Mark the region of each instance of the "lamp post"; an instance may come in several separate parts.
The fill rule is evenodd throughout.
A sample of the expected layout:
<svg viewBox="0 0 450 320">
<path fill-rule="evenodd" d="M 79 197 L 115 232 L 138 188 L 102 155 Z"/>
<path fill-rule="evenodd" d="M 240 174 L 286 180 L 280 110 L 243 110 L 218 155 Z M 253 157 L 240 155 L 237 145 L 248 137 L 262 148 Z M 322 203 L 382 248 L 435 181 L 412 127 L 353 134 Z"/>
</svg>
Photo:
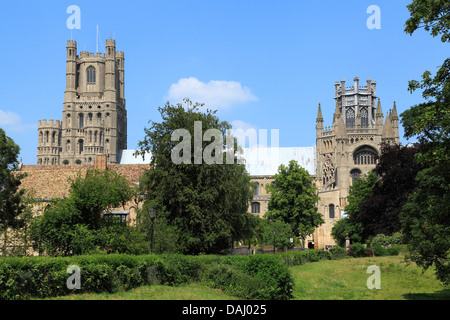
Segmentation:
<svg viewBox="0 0 450 320">
<path fill-rule="evenodd" d="M 152 253 L 153 241 L 154 227 L 153 229 L 154 221 L 154 220 L 156 216 L 156 211 L 152 206 L 149 210 L 148 208 L 148 213 L 150 218 L 151 224 L 151 232 L 150 237 L 151 235 L 150 242 L 150 253 Z"/>
</svg>

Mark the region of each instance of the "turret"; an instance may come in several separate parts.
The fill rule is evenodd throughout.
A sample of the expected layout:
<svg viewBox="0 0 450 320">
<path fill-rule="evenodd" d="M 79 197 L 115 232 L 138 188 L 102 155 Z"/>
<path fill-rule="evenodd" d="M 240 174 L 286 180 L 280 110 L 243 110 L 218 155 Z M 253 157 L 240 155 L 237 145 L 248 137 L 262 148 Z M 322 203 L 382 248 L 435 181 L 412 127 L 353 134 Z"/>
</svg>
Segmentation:
<svg viewBox="0 0 450 320">
<path fill-rule="evenodd" d="M 77 83 L 76 79 L 77 75 L 77 45 L 76 41 L 69 40 L 66 47 L 67 51 L 66 70 L 66 89 L 65 93 L 66 99 L 71 98 L 76 95 L 76 89 Z"/>
<path fill-rule="evenodd" d="M 111 39 L 106 39 L 106 46 L 105 77 L 105 97 L 107 101 L 116 102 L 116 75 L 115 68 L 116 70 L 115 60 L 116 56 L 115 45 L 115 40 Z"/>
</svg>

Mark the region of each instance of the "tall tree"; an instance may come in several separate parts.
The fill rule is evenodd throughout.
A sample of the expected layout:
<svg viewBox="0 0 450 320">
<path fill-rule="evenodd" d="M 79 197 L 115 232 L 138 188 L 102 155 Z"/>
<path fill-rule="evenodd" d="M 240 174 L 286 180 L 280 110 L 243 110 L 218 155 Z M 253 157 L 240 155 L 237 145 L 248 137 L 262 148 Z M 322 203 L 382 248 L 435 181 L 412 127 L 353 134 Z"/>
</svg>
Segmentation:
<svg viewBox="0 0 450 320">
<path fill-rule="evenodd" d="M 447 58 L 439 68 L 434 78 L 429 71 L 424 72 L 421 82 L 414 80 L 409 82 L 409 88 L 411 92 L 419 89 L 423 89 L 422 95 L 426 102 L 413 106 L 401 114 L 406 138 L 416 137 L 422 146 L 416 158 L 417 162 L 424 167 L 417 175 L 417 191 L 411 194 L 401 213 L 401 219 L 403 231 L 408 242 L 413 261 L 426 268 L 434 265 L 438 279 L 446 284 L 450 284 L 450 141 L 450 58 Z M 405 23 L 405 32 L 411 35 L 419 28 L 423 28 L 434 37 L 439 35 L 442 42 L 450 42 L 450 5 L 449 1 L 433 0 L 414 0 L 408 7 L 411 16 Z"/>
<path fill-rule="evenodd" d="M 141 155 L 151 151 L 152 156 L 151 161 L 152 168 L 143 174 L 140 184 L 146 195 L 146 203 L 154 202 L 159 215 L 163 215 L 168 224 L 180 230 L 180 245 L 185 253 L 216 253 L 231 246 L 234 241 L 248 237 L 250 216 L 247 212 L 252 195 L 250 179 L 244 164 L 239 164 L 235 155 L 231 153 L 232 163 L 228 161 L 231 149 L 237 150 L 236 139 L 231 140 L 233 145 L 227 145 L 225 137 L 227 130 L 232 127 L 226 122 L 219 120 L 214 111 L 200 112 L 201 104 L 194 104 L 186 99 L 184 104 L 172 105 L 168 102 L 163 108 L 159 108 L 162 120 L 160 123 L 150 121 L 151 127 L 145 129 L 146 136 L 139 143 Z M 215 158 L 213 163 L 205 161 L 205 157 Z M 213 133 L 214 140 L 210 139 L 209 133 Z M 184 137 L 180 143 L 180 137 Z"/>
<path fill-rule="evenodd" d="M 295 160 L 291 160 L 287 166 L 282 164 L 278 169 L 278 171 L 274 176 L 274 183 L 268 186 L 267 189 L 271 196 L 269 203 L 269 210 L 264 217 L 275 220 L 280 220 L 290 225 L 294 233 L 299 234 L 304 243 L 307 236 L 311 235 L 317 227 L 324 223 L 322 216 L 318 213 L 316 205 L 319 199 L 316 193 L 316 189 L 312 184 L 313 180 L 306 169 L 302 168 Z"/>
<path fill-rule="evenodd" d="M 21 179 L 26 175 L 22 174 L 14 173 L 18 168 L 18 156 L 20 149 L 18 145 L 14 143 L 13 139 L 7 136 L 4 130 L 0 128 L 0 231 L 4 233 L 4 251 L 6 250 L 7 228 L 17 228 L 21 226 L 22 222 L 19 216 L 25 208 L 22 198 L 25 191 L 20 189 Z"/>
<path fill-rule="evenodd" d="M 414 160 L 419 148 L 417 144 L 404 146 L 403 145 L 382 145 L 378 162 L 374 171 L 380 178 L 375 184 L 371 192 L 359 205 L 359 213 L 354 217 L 354 221 L 362 224 L 363 230 L 362 235 L 363 239 L 367 239 L 381 233 L 387 235 L 400 231 L 401 227 L 399 216 L 403 206 L 407 200 L 409 195 L 414 192 L 417 186 L 415 179 L 420 167 Z"/>
</svg>

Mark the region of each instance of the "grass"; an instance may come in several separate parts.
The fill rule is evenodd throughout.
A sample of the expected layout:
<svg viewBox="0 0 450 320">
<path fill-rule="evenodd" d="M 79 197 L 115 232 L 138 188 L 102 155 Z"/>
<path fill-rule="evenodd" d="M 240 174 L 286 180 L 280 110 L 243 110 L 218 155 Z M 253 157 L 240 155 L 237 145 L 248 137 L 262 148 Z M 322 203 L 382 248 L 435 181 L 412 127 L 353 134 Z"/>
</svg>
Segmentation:
<svg viewBox="0 0 450 320">
<path fill-rule="evenodd" d="M 174 286 L 155 285 L 147 286 L 143 286 L 126 291 L 122 291 L 115 293 L 95 293 L 73 294 L 65 296 L 50 298 L 45 300 L 236 300 L 238 298 L 227 295 L 219 290 L 206 287 L 198 283 L 191 283 L 189 284 Z"/>
<path fill-rule="evenodd" d="M 413 263 L 406 263 L 403 255 L 395 256 L 359 258 L 347 258 L 339 260 L 323 260 L 289 268 L 295 283 L 293 294 L 295 300 L 415 300 L 450 299 L 450 288 L 442 285 L 436 278 L 432 270 L 428 270 L 424 273 Z M 112 294 L 107 293 L 95 294 L 72 294 L 68 296 L 52 298 L 63 300 L 233 300 L 238 298 L 227 295 L 219 290 L 206 287 L 199 283 L 192 283 L 173 287 L 160 285 L 144 286 L 127 291 L 122 291 Z M 370 265 L 377 265 L 380 269 L 381 289 L 367 289 L 367 280 L 372 274 L 365 273 Z"/>
<path fill-rule="evenodd" d="M 437 280 L 433 271 L 428 269 L 425 273 L 413 263 L 406 263 L 403 255 L 395 256 L 359 258 L 347 258 L 340 260 L 326 260 L 307 264 L 290 268 L 295 284 L 293 293 L 294 299 L 301 300 L 389 300 L 450 299 L 450 288 L 446 288 Z M 365 273 L 370 265 L 377 265 L 380 269 L 381 288 L 369 290 L 367 286 L 367 280 L 373 273 Z"/>
</svg>

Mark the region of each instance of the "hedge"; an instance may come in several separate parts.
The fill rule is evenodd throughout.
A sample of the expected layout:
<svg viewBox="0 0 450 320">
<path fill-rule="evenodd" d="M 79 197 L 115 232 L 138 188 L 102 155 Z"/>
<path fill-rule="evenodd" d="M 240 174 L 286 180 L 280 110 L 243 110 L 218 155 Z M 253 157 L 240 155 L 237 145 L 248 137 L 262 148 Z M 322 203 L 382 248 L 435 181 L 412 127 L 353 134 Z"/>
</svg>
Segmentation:
<svg viewBox="0 0 450 320">
<path fill-rule="evenodd" d="M 290 299 L 293 285 L 293 281 L 286 266 L 275 256 L 187 256 L 175 254 L 167 255 L 140 255 L 112 254 L 110 255 L 90 255 L 67 257 L 26 257 L 0 258 L 0 299 L 4 300 L 19 299 L 40 298 L 90 292 L 115 292 L 155 283 L 170 285 L 177 285 L 194 281 L 202 281 L 207 285 L 229 292 L 239 297 L 250 299 Z M 73 274 L 67 272 L 67 268 L 72 265 L 78 266 L 80 271 L 81 289 L 69 289 L 66 284 L 68 279 Z"/>
</svg>

